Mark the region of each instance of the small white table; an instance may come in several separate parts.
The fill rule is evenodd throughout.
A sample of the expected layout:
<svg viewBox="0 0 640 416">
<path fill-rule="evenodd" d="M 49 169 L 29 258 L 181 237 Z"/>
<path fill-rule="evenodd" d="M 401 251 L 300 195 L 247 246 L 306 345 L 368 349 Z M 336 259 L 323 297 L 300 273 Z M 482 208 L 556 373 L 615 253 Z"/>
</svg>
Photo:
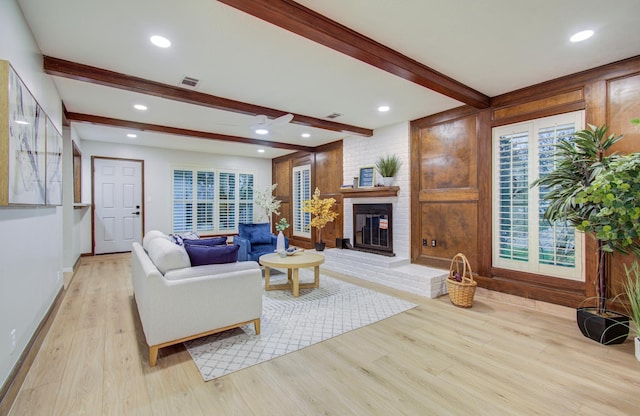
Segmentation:
<svg viewBox="0 0 640 416">
<path fill-rule="evenodd" d="M 316 253 L 298 252 L 291 256 L 281 257 L 277 253 L 263 255 L 259 259 L 259 263 L 265 267 L 265 290 L 292 290 L 293 296 L 298 298 L 300 289 L 315 288 L 319 288 L 320 272 L 319 267 L 325 260 L 324 256 Z M 281 268 L 286 268 L 288 277 L 287 283 L 274 285 L 270 284 L 270 267 Z M 307 267 L 314 267 L 314 282 L 299 284 L 299 268 L 304 268 Z"/>
</svg>

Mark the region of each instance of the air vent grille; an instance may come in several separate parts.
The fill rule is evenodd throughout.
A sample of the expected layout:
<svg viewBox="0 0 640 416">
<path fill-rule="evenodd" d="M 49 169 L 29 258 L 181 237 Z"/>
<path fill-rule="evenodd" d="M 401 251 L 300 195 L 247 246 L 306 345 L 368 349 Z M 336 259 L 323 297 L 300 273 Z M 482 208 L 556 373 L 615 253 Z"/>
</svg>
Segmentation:
<svg viewBox="0 0 640 416">
<path fill-rule="evenodd" d="M 332 113 L 325 117 L 329 119 L 334 119 L 339 117 L 343 115 L 344 114 L 337 113 Z"/>
<path fill-rule="evenodd" d="M 191 77 L 185 76 L 180 83 L 182 85 L 192 87 L 194 88 L 198 86 L 199 80 Z"/>
</svg>

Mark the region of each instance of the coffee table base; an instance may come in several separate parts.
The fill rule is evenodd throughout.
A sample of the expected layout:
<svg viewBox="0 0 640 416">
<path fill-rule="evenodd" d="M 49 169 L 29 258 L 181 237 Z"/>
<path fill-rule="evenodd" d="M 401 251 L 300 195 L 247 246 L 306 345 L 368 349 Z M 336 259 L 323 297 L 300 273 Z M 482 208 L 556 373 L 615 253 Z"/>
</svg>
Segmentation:
<svg viewBox="0 0 640 416">
<path fill-rule="evenodd" d="M 298 298 L 300 289 L 310 289 L 319 287 L 320 275 L 320 270 L 319 266 L 314 266 L 314 283 L 299 283 L 299 268 L 287 268 L 287 283 L 272 285 L 270 283 L 270 267 L 265 265 L 265 291 L 278 290 L 292 290 L 293 296 Z"/>
</svg>

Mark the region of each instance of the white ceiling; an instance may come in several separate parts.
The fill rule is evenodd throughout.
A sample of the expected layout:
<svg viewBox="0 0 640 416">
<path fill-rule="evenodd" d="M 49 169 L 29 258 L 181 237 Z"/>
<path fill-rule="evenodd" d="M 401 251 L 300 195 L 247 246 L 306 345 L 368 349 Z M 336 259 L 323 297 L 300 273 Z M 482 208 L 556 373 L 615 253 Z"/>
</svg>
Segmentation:
<svg viewBox="0 0 640 416">
<path fill-rule="evenodd" d="M 175 86 L 186 76 L 200 79 L 199 92 L 322 119 L 334 112 L 344 114 L 334 121 L 372 129 L 419 118 L 462 105 L 461 103 L 289 32 L 213 0 L 17 0 L 44 55 L 80 63 Z M 538 0 L 534 1 L 514 0 L 301 0 L 297 2 L 491 97 L 531 85 L 640 54 L 640 1 L 636 0 Z M 253 117 L 58 77 L 53 77 L 67 111 L 72 112 L 307 146 L 315 146 L 344 138 L 345 134 L 291 124 L 279 126 L 266 137 L 251 132 Z M 271 158 L 286 154 L 288 150 L 138 131 L 136 140 L 125 137 L 129 129 L 73 123 L 81 139 L 128 143 L 209 152 Z M 567 38 L 582 29 L 595 29 L 595 37 L 582 43 L 572 45 Z M 170 49 L 160 49 L 149 43 L 149 36 L 159 33 L 173 41 Z M 134 102 L 149 106 L 148 112 L 133 111 Z M 382 104 L 391 105 L 391 111 L 381 114 L 375 109 Z M 299 137 L 304 131 L 312 134 L 307 140 Z M 257 148 L 266 148 L 265 154 L 257 154 Z"/>
</svg>

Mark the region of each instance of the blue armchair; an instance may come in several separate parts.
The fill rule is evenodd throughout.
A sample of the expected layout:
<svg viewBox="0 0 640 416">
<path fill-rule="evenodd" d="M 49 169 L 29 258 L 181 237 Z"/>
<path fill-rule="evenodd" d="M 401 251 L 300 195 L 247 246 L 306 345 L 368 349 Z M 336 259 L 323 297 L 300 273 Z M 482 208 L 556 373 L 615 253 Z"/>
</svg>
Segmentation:
<svg viewBox="0 0 640 416">
<path fill-rule="evenodd" d="M 276 245 L 277 237 L 270 232 L 270 223 L 244 224 L 239 224 L 239 235 L 234 236 L 233 243 L 240 246 L 238 253 L 238 261 L 258 261 L 259 257 L 265 254 L 274 253 L 276 249 Z M 288 248 L 290 242 L 285 237 L 285 247 Z"/>
</svg>

